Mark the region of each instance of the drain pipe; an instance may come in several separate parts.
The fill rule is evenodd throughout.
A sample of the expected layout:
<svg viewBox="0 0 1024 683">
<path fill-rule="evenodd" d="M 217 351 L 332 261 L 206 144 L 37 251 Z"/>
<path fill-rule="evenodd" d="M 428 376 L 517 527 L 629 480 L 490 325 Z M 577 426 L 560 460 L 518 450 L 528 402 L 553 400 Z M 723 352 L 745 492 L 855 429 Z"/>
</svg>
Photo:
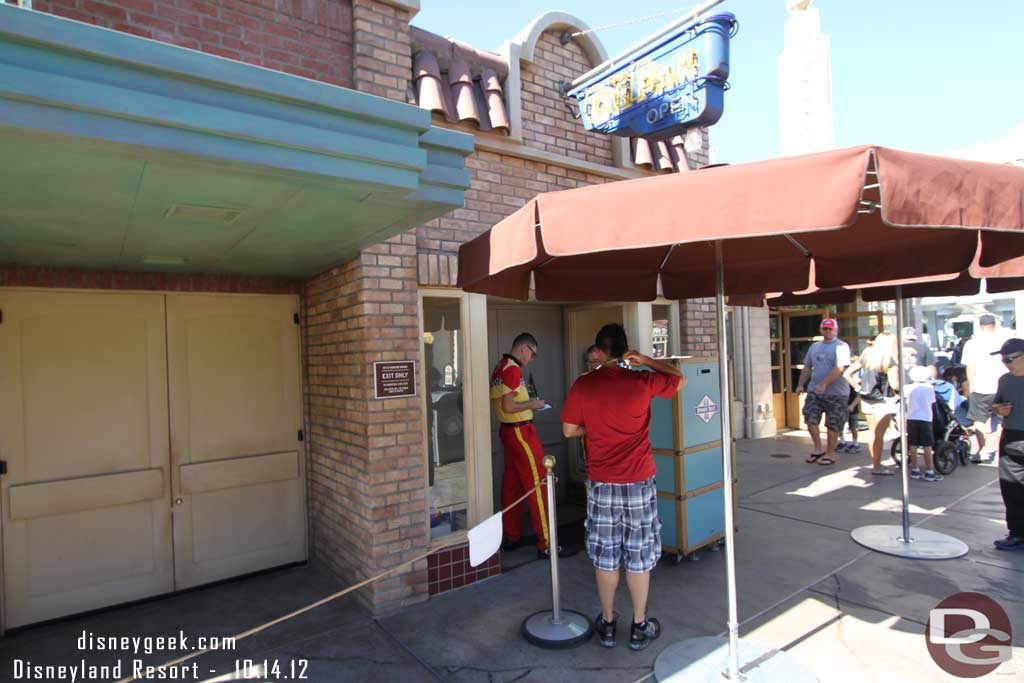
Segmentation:
<svg viewBox="0 0 1024 683">
<path fill-rule="evenodd" d="M 752 348 L 750 330 L 750 310 L 746 307 L 737 307 L 740 311 L 740 318 L 742 322 L 744 391 L 745 409 L 745 438 L 754 438 L 754 424 L 757 413 L 757 406 L 754 400 L 752 369 Z"/>
</svg>

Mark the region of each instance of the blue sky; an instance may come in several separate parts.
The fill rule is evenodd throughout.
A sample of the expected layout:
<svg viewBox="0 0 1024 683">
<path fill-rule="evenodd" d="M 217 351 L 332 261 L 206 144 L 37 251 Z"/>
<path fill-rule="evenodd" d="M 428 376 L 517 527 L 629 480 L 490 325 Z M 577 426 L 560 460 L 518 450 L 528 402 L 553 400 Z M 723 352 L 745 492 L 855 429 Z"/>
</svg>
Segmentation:
<svg viewBox="0 0 1024 683">
<path fill-rule="evenodd" d="M 824 31 L 831 39 L 835 133 L 837 147 L 870 143 L 929 153 L 941 153 L 1007 136 L 1024 118 L 1024 0 L 818 0 Z M 727 93 L 723 118 L 710 130 L 717 161 L 735 163 L 778 156 L 777 58 L 783 45 L 783 26 L 788 16 L 785 0 L 727 0 L 714 9 L 733 12 L 740 19 L 740 31 L 731 44 L 731 90 Z M 431 32 L 456 38 L 483 49 L 493 49 L 510 38 L 540 13 L 556 8 L 576 15 L 593 28 L 696 4 L 677 0 L 632 0 L 628 2 L 569 0 L 517 0 L 505 1 L 421 0 L 422 9 L 412 23 Z M 611 56 L 674 19 L 669 16 L 638 24 L 597 33 Z"/>
</svg>

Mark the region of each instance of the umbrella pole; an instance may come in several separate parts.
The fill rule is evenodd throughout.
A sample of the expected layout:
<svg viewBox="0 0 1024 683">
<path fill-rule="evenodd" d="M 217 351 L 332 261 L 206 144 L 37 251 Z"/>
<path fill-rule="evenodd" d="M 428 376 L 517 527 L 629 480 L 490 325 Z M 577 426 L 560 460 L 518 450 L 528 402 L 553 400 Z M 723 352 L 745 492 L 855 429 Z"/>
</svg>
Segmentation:
<svg viewBox="0 0 1024 683">
<path fill-rule="evenodd" d="M 725 581 L 729 599 L 729 657 L 724 677 L 731 681 L 740 680 L 739 667 L 739 617 L 736 602 L 736 567 L 735 522 L 733 518 L 732 455 L 732 398 L 729 394 L 729 357 L 726 345 L 725 314 L 725 269 L 722 262 L 722 240 L 715 242 L 715 314 L 718 337 L 718 373 L 719 391 L 722 397 L 722 483 L 725 494 Z"/>
<path fill-rule="evenodd" d="M 724 270 L 721 239 L 715 242 L 716 314 L 718 345 L 719 375 L 721 403 L 724 503 L 725 510 L 726 571 L 728 599 L 728 627 L 729 649 L 727 675 L 728 680 L 739 680 L 738 649 L 738 612 L 735 567 L 734 522 L 734 495 L 732 462 L 731 403 L 725 315 Z"/>
<path fill-rule="evenodd" d="M 733 470 L 732 463 L 731 402 L 725 314 L 724 263 L 721 239 L 715 245 L 716 320 L 721 407 L 726 573 L 728 600 L 728 638 L 702 637 L 681 641 L 668 646 L 655 660 L 655 678 L 659 683 L 693 681 L 745 681 L 752 683 L 784 680 L 790 683 L 809 683 L 818 680 L 788 654 L 765 644 L 739 638 L 736 574 Z M 741 652 L 746 665 L 741 669 L 739 663 Z"/>
<path fill-rule="evenodd" d="M 899 426 L 901 452 L 903 463 L 901 468 L 902 492 L 902 536 L 899 540 L 908 543 L 913 542 L 910 533 L 909 494 L 909 487 L 910 461 L 907 441 L 906 402 L 906 393 L 903 379 L 908 375 L 904 372 L 904 344 L 902 332 L 903 328 L 903 309 L 902 286 L 896 286 L 895 293 L 895 301 L 898 357 L 897 362 L 897 369 L 900 380 L 898 389 L 899 403 L 896 418 L 900 420 Z"/>
<path fill-rule="evenodd" d="M 895 300 L 897 335 L 897 368 L 899 375 L 899 403 L 896 418 L 900 420 L 900 442 L 902 450 L 902 525 L 871 525 L 859 527 L 851 531 L 851 536 L 855 542 L 870 549 L 887 554 L 913 559 L 955 559 L 968 553 L 968 546 L 960 540 L 948 535 L 926 529 L 915 529 L 910 532 L 909 493 L 910 461 L 907 441 L 906 414 L 906 393 L 903 380 L 904 346 L 902 336 L 903 323 L 902 298 L 902 286 L 896 286 Z"/>
</svg>

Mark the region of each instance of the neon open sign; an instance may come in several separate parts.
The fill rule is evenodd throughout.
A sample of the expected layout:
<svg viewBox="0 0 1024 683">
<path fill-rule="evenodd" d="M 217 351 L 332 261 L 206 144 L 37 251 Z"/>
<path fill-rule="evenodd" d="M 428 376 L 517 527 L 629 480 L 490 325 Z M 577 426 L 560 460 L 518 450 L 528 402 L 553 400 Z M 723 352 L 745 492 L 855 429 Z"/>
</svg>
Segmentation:
<svg viewBox="0 0 1024 683">
<path fill-rule="evenodd" d="M 574 88 L 567 94 L 577 99 L 582 119 L 586 129 L 619 136 L 641 136 L 653 140 L 665 139 L 682 133 L 691 126 L 710 126 L 721 117 L 729 70 L 729 42 L 739 24 L 732 14 L 724 13 L 702 19 L 665 37 L 655 44 L 642 47 L 618 62 L 622 64 Z"/>
</svg>

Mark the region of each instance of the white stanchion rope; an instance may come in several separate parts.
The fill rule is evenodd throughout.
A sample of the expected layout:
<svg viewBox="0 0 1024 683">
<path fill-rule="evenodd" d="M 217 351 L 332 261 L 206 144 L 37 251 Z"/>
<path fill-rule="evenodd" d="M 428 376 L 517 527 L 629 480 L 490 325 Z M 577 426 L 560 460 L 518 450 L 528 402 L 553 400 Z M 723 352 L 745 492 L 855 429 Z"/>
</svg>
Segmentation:
<svg viewBox="0 0 1024 683">
<path fill-rule="evenodd" d="M 362 581 L 275 619 L 230 637 L 230 641 L 235 643 L 285 621 L 307 612 L 393 574 L 456 543 L 447 546 L 443 546 L 432 549 L 379 574 Z M 220 651 L 213 648 L 204 648 L 153 667 L 153 670 L 159 671 L 178 665 L 212 651 Z M 502 515 L 521 503 L 540 488 L 546 485 L 546 478 L 542 480 L 515 501 L 501 510 Z M 121 679 L 116 683 L 131 683 L 140 680 L 136 675 L 128 678 Z M 457 543 L 461 544 L 464 540 L 460 539 Z"/>
</svg>

